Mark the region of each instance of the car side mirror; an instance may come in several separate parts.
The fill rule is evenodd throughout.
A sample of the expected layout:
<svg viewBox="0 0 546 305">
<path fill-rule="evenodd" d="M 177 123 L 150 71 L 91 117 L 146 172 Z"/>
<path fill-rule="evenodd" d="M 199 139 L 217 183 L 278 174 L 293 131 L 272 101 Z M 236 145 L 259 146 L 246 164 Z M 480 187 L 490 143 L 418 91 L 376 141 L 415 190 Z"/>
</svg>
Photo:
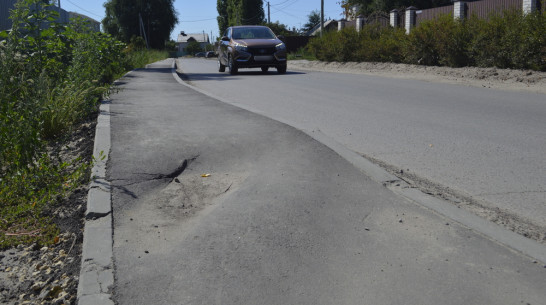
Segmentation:
<svg viewBox="0 0 546 305">
<path fill-rule="evenodd" d="M 277 38 L 282 41 L 284 42 L 285 38 L 286 37 L 282 35 L 278 35 Z"/>
<path fill-rule="evenodd" d="M 230 41 L 229 37 L 225 36 L 224 36 L 220 39 L 223 41 Z"/>
</svg>

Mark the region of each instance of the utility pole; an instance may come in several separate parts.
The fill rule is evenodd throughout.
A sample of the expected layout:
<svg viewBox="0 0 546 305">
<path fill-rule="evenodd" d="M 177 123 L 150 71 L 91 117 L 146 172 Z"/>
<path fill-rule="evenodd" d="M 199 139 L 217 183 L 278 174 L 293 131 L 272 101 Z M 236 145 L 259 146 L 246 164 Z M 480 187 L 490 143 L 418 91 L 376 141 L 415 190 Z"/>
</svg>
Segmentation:
<svg viewBox="0 0 546 305">
<path fill-rule="evenodd" d="M 324 27 L 324 0 L 321 0 L 321 13 L 320 30 L 320 37 L 324 36 L 323 35 Z"/>
<path fill-rule="evenodd" d="M 271 23 L 270 18 L 270 3 L 268 0 L 267 4 L 268 8 L 268 23 L 270 24 Z"/>
<path fill-rule="evenodd" d="M 149 45 L 148 40 L 144 26 L 144 24 L 140 12 L 139 14 L 140 32 L 141 36 L 145 36 L 144 37 L 146 44 L 147 49 L 149 49 Z"/>
</svg>

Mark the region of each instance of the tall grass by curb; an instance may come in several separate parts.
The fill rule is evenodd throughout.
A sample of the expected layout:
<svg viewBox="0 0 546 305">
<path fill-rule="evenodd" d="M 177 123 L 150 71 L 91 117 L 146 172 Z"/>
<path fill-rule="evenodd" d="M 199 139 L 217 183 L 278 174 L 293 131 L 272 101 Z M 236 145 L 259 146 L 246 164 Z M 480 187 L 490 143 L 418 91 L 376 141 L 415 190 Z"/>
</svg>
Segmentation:
<svg viewBox="0 0 546 305">
<path fill-rule="evenodd" d="M 65 200 L 74 189 L 87 182 L 90 162 L 77 159 L 67 160 L 60 155 L 58 150 L 51 150 L 51 143 L 63 143 L 78 125 L 96 115 L 101 98 L 110 92 L 112 81 L 127 71 L 167 57 L 167 52 L 127 51 L 126 45 L 106 34 L 93 32 L 84 21 L 73 21 L 70 25 L 55 22 L 58 13 L 40 0 L 19 0 L 11 14 L 13 26 L 10 32 L 0 32 L 0 133 L 0 248 L 6 248 L 22 243 L 37 243 L 43 245 L 54 243 L 59 232 L 53 222 L 51 213 L 46 212 Z"/>
</svg>

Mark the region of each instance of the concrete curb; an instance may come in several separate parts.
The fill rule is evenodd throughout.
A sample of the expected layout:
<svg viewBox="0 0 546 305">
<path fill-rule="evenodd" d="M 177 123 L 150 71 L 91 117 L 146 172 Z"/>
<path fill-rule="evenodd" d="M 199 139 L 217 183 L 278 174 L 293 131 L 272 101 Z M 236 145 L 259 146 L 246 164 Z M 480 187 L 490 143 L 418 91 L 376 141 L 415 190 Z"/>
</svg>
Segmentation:
<svg viewBox="0 0 546 305">
<path fill-rule="evenodd" d="M 487 238 L 510 248 L 531 258 L 546 264 L 546 246 L 536 242 L 478 216 L 467 211 L 456 207 L 450 203 L 426 194 L 417 189 L 410 187 L 407 183 L 375 164 L 326 135 L 319 130 L 307 131 L 309 130 L 300 130 L 314 139 L 328 147 L 366 174 L 373 180 L 384 185 L 397 194 L 422 207 L 429 209 L 462 225 L 474 231 Z M 266 115 L 260 111 L 247 106 L 231 102 L 207 92 L 183 81 L 178 75 L 176 71 L 176 66 L 177 60 L 174 58 L 172 66 L 172 74 L 179 83 L 217 100 L 227 103 L 257 114 Z M 269 117 L 280 122 L 292 126 L 287 122 L 278 118 L 267 116 Z"/>
<path fill-rule="evenodd" d="M 77 295 L 77 305 L 115 304 L 111 298 L 110 288 L 114 285 L 113 251 L 113 231 L 111 197 L 111 185 L 106 179 L 106 167 L 111 146 L 110 129 L 110 104 L 104 101 L 100 108 L 96 130 L 93 155 L 95 161 L 91 174 L 91 182 L 87 200 L 86 220 L 84 231 L 81 267 Z"/>
</svg>

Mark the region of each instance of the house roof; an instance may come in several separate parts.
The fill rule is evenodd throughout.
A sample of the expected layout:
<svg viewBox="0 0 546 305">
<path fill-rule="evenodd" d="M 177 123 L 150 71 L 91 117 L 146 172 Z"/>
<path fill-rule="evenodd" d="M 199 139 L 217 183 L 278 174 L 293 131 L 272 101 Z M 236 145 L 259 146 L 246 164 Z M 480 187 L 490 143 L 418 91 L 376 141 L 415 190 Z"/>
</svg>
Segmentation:
<svg viewBox="0 0 546 305">
<path fill-rule="evenodd" d="M 199 42 L 210 42 L 209 37 L 209 35 L 205 33 L 189 33 L 187 34 L 183 32 L 181 32 L 178 36 L 177 42 L 181 43 L 191 41 L 193 40 Z"/>
</svg>

